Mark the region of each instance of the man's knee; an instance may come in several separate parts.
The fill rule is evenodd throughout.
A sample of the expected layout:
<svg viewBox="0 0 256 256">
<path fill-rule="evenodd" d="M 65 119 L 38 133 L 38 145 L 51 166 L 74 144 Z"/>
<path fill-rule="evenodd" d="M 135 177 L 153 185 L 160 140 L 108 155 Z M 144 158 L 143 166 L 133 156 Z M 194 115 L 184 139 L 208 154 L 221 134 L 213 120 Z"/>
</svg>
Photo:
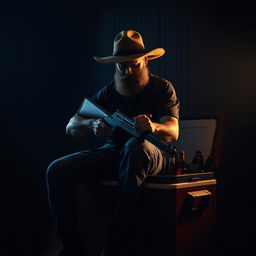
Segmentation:
<svg viewBox="0 0 256 256">
<path fill-rule="evenodd" d="M 133 168 L 125 168 L 119 172 L 124 173 L 129 169 L 129 173 L 131 170 L 136 175 L 142 179 L 146 179 L 146 175 L 154 173 L 154 174 L 159 173 L 162 168 L 164 168 L 165 160 L 164 162 L 164 157 L 156 146 L 146 140 L 142 140 L 134 138 L 132 138 L 127 141 L 121 153 L 121 161 L 125 164 L 121 166 L 124 167 L 128 164 Z"/>
<path fill-rule="evenodd" d="M 61 162 L 63 161 L 60 159 L 56 159 L 58 160 L 54 160 L 48 167 L 46 173 L 46 180 L 49 182 L 55 181 L 59 179 L 61 176 L 63 172 L 62 173 L 63 166 Z"/>
<path fill-rule="evenodd" d="M 76 174 L 75 170 L 76 166 L 77 165 L 72 157 L 68 156 L 67 156 L 60 158 L 53 161 L 48 167 L 46 173 L 46 178 L 48 183 L 52 183 L 61 182 L 67 183 L 74 182 L 74 179 Z"/>
<path fill-rule="evenodd" d="M 146 144 L 145 146 L 145 141 L 140 139 L 134 138 L 134 137 L 130 139 L 126 142 L 126 143 L 123 149 L 126 152 L 132 153 L 136 153 L 136 154 L 145 152 Z"/>
<path fill-rule="evenodd" d="M 119 173 L 120 177 L 125 177 L 131 175 L 135 175 L 137 179 L 141 180 L 137 183 L 141 184 L 144 179 L 146 178 L 146 174 L 148 171 L 150 165 L 150 161 L 151 161 L 148 153 L 147 144 L 145 141 L 138 139 L 134 138 L 130 138 L 126 143 L 121 153 L 121 164 L 122 168 L 120 168 Z"/>
</svg>

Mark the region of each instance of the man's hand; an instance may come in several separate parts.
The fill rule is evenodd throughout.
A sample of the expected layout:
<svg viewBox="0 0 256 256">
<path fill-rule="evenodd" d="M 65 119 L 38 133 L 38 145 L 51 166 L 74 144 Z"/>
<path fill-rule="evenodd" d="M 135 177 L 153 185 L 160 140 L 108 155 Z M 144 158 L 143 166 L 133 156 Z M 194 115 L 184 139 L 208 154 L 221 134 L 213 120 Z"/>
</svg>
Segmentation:
<svg viewBox="0 0 256 256">
<path fill-rule="evenodd" d="M 83 136 L 88 133 L 87 132 L 91 130 L 97 137 L 102 138 L 106 137 L 109 131 L 111 130 L 103 120 L 104 119 L 93 119 L 89 118 L 87 119 L 82 117 L 77 114 L 70 119 L 70 120 L 66 128 L 66 133 L 75 137 L 79 137 Z"/>
<path fill-rule="evenodd" d="M 96 120 L 92 122 L 92 124 L 91 128 L 96 137 L 101 138 L 105 138 L 107 136 L 111 129 L 104 121 L 101 117 L 100 119 L 96 119 Z"/>
<path fill-rule="evenodd" d="M 136 125 L 135 127 L 140 133 L 148 132 L 152 133 L 160 139 L 166 142 L 170 142 L 175 141 L 178 139 L 179 131 L 179 123 L 177 118 L 170 116 L 164 116 L 160 118 L 159 123 L 155 122 L 153 122 L 149 119 L 153 116 L 150 114 L 143 114 L 135 117 L 134 120 Z"/>
<path fill-rule="evenodd" d="M 138 131 L 142 133 L 147 132 L 154 133 L 156 129 L 156 125 L 149 119 L 153 116 L 150 114 L 143 114 L 135 117 L 134 120 L 136 123 L 136 127 L 137 131 Z"/>
</svg>

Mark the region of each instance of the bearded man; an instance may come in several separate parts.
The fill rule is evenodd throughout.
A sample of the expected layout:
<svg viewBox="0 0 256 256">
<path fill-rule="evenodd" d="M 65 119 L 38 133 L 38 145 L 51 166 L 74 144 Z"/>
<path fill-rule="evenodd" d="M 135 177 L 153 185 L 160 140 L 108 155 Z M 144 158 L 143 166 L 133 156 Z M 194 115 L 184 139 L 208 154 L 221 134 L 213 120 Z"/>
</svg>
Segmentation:
<svg viewBox="0 0 256 256">
<path fill-rule="evenodd" d="M 77 230 L 77 222 L 75 206 L 76 192 L 75 188 L 77 184 L 94 184 L 99 181 L 114 178 L 118 180 L 119 186 L 115 220 L 106 245 L 101 252 L 101 256 L 121 256 L 122 244 L 135 218 L 142 185 L 148 175 L 156 175 L 168 168 L 168 156 L 162 151 L 148 141 L 137 139 L 120 128 L 111 129 L 102 119 L 95 119 L 82 117 L 76 114 L 70 120 L 66 128 L 67 134 L 77 137 L 83 136 L 91 131 L 95 136 L 106 140 L 102 146 L 96 149 L 86 150 L 60 158 L 51 163 L 47 171 L 47 176 L 49 199 L 49 204 L 57 222 L 57 232 L 63 243 L 63 250 L 60 255 L 85 256 Z M 110 63 L 115 64 L 115 70 L 114 79 L 93 96 L 94 101 L 110 112 L 119 110 L 135 121 L 137 130 L 142 133 L 147 132 L 152 133 L 160 139 L 166 142 L 177 141 L 179 130 L 178 120 L 179 116 L 179 102 L 172 84 L 168 81 L 152 74 L 148 68 L 148 61 L 160 57 L 166 52 L 161 47 L 150 51 L 145 49 L 141 35 L 136 30 L 121 31 L 115 38 L 113 56 L 93 58 L 100 63 Z"/>
</svg>

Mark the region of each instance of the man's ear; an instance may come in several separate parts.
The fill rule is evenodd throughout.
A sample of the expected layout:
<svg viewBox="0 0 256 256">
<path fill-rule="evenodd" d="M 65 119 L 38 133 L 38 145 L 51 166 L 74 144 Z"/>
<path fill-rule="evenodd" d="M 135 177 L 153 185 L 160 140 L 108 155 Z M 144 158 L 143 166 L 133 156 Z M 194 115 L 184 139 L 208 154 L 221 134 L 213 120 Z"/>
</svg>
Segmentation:
<svg viewBox="0 0 256 256">
<path fill-rule="evenodd" d="M 148 57 L 146 56 L 144 56 L 144 60 L 146 67 L 148 64 Z"/>
</svg>

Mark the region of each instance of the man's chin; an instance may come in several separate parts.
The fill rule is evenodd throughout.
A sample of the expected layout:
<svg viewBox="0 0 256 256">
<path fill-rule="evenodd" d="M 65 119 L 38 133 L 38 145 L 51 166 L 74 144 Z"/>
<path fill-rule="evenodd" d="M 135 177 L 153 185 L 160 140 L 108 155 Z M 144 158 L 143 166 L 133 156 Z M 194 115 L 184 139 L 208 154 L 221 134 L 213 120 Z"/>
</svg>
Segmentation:
<svg viewBox="0 0 256 256">
<path fill-rule="evenodd" d="M 144 89 L 147 86 L 149 77 L 148 74 L 147 70 L 145 68 L 145 72 L 140 74 L 140 75 L 133 74 L 125 76 L 119 76 L 121 75 L 117 72 L 116 72 L 114 77 L 115 83 L 115 88 L 117 92 L 123 96 L 128 97 L 133 97 L 141 93 Z"/>
<path fill-rule="evenodd" d="M 115 85 L 116 91 L 123 96 L 128 97 L 133 97 L 139 94 L 143 91 L 146 86 L 147 85 L 141 85 L 137 83 L 138 84 L 132 83 L 119 83 Z"/>
</svg>

